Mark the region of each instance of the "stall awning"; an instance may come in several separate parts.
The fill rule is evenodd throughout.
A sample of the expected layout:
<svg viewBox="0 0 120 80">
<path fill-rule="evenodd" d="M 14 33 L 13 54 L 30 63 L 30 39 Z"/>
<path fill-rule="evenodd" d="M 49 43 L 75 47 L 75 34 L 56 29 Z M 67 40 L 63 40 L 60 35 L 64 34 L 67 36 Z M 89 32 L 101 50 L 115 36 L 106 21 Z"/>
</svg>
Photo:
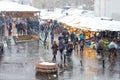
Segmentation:
<svg viewBox="0 0 120 80">
<path fill-rule="evenodd" d="M 27 11 L 30 12 L 39 12 L 40 10 L 31 6 L 27 5 L 22 5 L 14 2 L 6 1 L 0 1 L 0 11 L 3 11 L 10 12 L 8 11 L 12 12 L 10 11 L 21 12 Z"/>
<path fill-rule="evenodd" d="M 14 17 L 31 17 L 35 16 L 36 13 L 40 13 L 40 10 L 31 6 L 27 5 L 24 5 L 13 2 L 9 1 L 0 1 L 0 13 L 4 14 L 5 16 Z"/>
</svg>

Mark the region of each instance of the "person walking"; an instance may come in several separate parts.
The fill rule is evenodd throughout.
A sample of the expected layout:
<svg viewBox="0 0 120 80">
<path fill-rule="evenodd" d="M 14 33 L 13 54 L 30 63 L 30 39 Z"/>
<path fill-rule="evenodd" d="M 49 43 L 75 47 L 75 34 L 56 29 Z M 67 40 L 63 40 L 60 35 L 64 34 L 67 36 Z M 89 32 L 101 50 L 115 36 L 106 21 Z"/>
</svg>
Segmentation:
<svg viewBox="0 0 120 80">
<path fill-rule="evenodd" d="M 72 42 L 74 41 L 75 33 L 73 32 L 70 34 L 70 38 Z"/>
<path fill-rule="evenodd" d="M 58 37 L 59 44 L 60 42 L 64 43 L 65 41 L 63 36 L 61 32 Z"/>
<path fill-rule="evenodd" d="M 58 48 L 58 44 L 57 46 L 56 41 L 53 42 L 55 43 L 53 43 L 51 48 L 52 50 L 53 57 L 52 61 L 55 62 L 56 62 L 56 57 Z"/>
<path fill-rule="evenodd" d="M 108 56 L 110 64 L 110 70 L 112 70 L 112 69 L 115 64 L 115 63 L 117 56 L 117 46 L 118 48 L 117 44 L 116 44 L 114 39 L 112 40 L 111 41 L 108 46 L 109 50 L 109 56 Z"/>
<path fill-rule="evenodd" d="M 51 44 L 53 44 L 54 38 L 54 32 L 53 29 L 50 33 L 51 37 Z"/>
<path fill-rule="evenodd" d="M 74 49 L 78 54 L 78 38 L 76 34 L 75 35 L 73 39 L 75 39 L 73 41 L 73 45 Z"/>
<path fill-rule="evenodd" d="M 11 35 L 12 25 L 12 23 L 9 23 L 8 26 L 9 37 Z"/>
<path fill-rule="evenodd" d="M 46 40 L 48 36 L 48 29 L 46 27 L 45 32 L 44 44 L 45 42 L 46 44 Z"/>
<path fill-rule="evenodd" d="M 100 55 L 103 59 L 103 57 L 104 53 L 103 55 L 104 46 L 104 42 L 102 38 L 100 38 L 100 40 L 98 42 L 97 55 Z"/>
<path fill-rule="evenodd" d="M 84 42 L 85 41 L 85 37 L 83 33 L 81 33 L 79 37 L 81 42 L 82 40 Z"/>
<path fill-rule="evenodd" d="M 83 53 L 84 47 L 84 42 L 80 40 L 79 44 L 80 48 L 80 53 Z"/>
<path fill-rule="evenodd" d="M 60 56 L 61 62 L 63 59 L 63 52 L 65 48 L 65 47 L 64 43 L 60 42 L 59 44 L 59 48 Z"/>
<path fill-rule="evenodd" d="M 73 43 L 69 41 L 66 46 L 67 54 L 67 55 L 69 58 L 72 54 L 73 48 Z"/>
</svg>

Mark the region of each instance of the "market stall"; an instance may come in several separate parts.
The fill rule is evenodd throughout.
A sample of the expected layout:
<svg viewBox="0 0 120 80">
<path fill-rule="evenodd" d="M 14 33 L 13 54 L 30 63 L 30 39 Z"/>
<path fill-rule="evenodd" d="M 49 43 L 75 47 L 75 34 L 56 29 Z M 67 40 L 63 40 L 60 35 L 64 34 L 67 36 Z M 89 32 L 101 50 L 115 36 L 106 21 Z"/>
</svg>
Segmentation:
<svg viewBox="0 0 120 80">
<path fill-rule="evenodd" d="M 7 17 L 34 17 L 36 13 L 40 13 L 39 9 L 35 8 L 31 6 L 18 4 L 18 3 L 7 1 L 0 1 L 0 13 L 4 14 L 6 18 Z M 8 6 L 9 5 L 11 6 Z"/>
<path fill-rule="evenodd" d="M 39 36 L 34 34 L 30 35 L 26 35 L 18 36 L 14 36 L 14 39 L 16 43 L 21 42 L 25 42 L 32 41 L 39 40 Z"/>
<path fill-rule="evenodd" d="M 18 40 L 16 42 L 26 41 L 33 40 L 35 39 L 33 39 L 34 37 L 29 38 L 29 36 L 33 36 L 33 34 L 27 35 L 18 35 L 17 31 L 14 30 L 17 30 L 13 28 L 17 28 L 15 26 L 16 23 L 18 23 L 22 22 L 21 23 L 25 24 L 25 20 L 23 23 L 23 21 L 20 21 L 21 20 L 19 19 L 23 20 L 21 19 L 27 19 L 32 20 L 34 18 L 39 18 L 40 14 L 40 10 L 35 8 L 31 6 L 19 4 L 14 2 L 6 1 L 0 1 L 0 16 L 4 18 L 2 19 L 5 21 L 3 21 L 5 25 L 4 26 L 4 36 L 8 36 L 7 37 L 9 36 L 8 28 L 8 24 L 11 23 L 12 23 L 12 28 L 11 32 L 13 35 L 11 36 L 15 36 L 15 40 Z M 15 21 L 18 20 L 19 20 L 19 21 L 20 22 L 17 22 Z M 26 30 L 26 32 L 30 32 L 28 31 Z M 8 6 L 9 5 L 11 6 Z"/>
</svg>

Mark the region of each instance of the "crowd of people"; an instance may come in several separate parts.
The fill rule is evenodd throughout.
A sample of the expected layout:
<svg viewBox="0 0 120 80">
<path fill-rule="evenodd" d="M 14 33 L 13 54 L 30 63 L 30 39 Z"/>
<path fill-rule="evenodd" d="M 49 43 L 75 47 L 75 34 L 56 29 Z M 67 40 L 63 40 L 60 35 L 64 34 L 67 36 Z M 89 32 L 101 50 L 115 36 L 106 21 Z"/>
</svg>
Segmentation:
<svg viewBox="0 0 120 80">
<path fill-rule="evenodd" d="M 81 53 L 83 53 L 84 49 L 84 46 L 88 45 L 87 42 L 87 41 L 91 42 L 91 40 L 94 40 L 97 55 L 100 55 L 102 59 L 104 56 L 105 49 L 104 48 L 105 43 L 103 39 L 106 38 L 108 39 L 108 44 L 109 42 L 108 46 L 107 44 L 109 53 L 108 56 L 109 60 L 111 63 L 115 63 L 115 59 L 117 58 L 117 53 L 120 53 L 120 33 L 117 37 L 118 32 L 106 31 L 99 32 L 99 33 L 95 35 L 90 37 L 86 40 L 86 37 L 85 32 L 81 32 L 78 34 L 75 33 L 75 31 L 70 32 L 67 28 L 64 28 L 64 24 L 60 23 L 59 23 L 56 21 L 52 21 L 52 20 L 48 22 L 40 23 L 37 21 L 33 21 L 30 19 L 24 19 L 17 21 L 15 21 L 11 19 L 6 19 L 6 24 L 9 36 L 12 33 L 17 33 L 18 37 L 20 35 L 27 35 L 37 31 L 41 33 L 40 37 L 44 36 L 43 42 L 46 43 L 46 41 L 49 35 L 51 35 L 50 36 L 52 47 L 51 47 L 53 55 L 53 61 L 56 61 L 56 57 L 58 50 L 60 53 L 60 59 L 65 61 L 66 57 L 71 57 L 73 52 L 73 49 L 78 55 L 79 51 Z M 55 41 L 56 36 L 57 34 L 57 41 Z M 90 43 L 88 47 L 92 44 Z M 5 23 L 3 26 L 4 27 Z M 14 30 L 15 29 L 17 30 Z"/>
<path fill-rule="evenodd" d="M 83 32 L 79 33 L 81 34 L 76 34 L 75 31 L 74 31 L 70 33 L 70 32 L 67 28 L 63 28 L 65 27 L 60 23 L 52 22 L 45 24 L 43 24 L 41 28 L 42 32 L 45 32 L 45 37 L 44 42 L 46 42 L 47 37 L 50 31 L 50 35 L 52 47 L 51 47 L 53 55 L 53 61 L 56 61 L 56 57 L 58 50 L 60 54 L 60 59 L 65 61 L 66 57 L 71 57 L 73 52 L 73 50 L 77 53 L 79 54 L 80 53 L 78 52 L 83 53 L 84 49 L 84 46 L 86 46 L 86 42 L 87 40 L 88 42 L 88 38 L 86 41 L 86 38 L 85 33 Z M 105 49 L 104 47 L 106 43 L 104 42 L 104 38 L 107 38 L 109 42 L 108 43 L 107 47 L 108 52 L 108 56 L 110 63 L 115 63 L 115 60 L 117 57 L 118 50 L 120 42 L 120 36 L 107 36 L 109 35 L 104 32 L 100 32 L 102 33 L 99 32 L 99 33 L 95 35 L 95 36 L 90 37 L 89 40 L 90 41 L 94 38 L 96 45 L 95 43 L 96 47 L 95 48 L 97 55 L 101 56 L 101 58 L 103 58 L 106 50 Z M 111 33 L 113 32 L 108 32 L 112 34 L 110 35 L 115 35 L 116 33 L 117 32 Z M 57 32 L 57 36 L 55 36 L 56 34 Z M 55 39 L 56 37 L 57 39 L 57 40 Z"/>
<path fill-rule="evenodd" d="M 4 34 L 6 36 L 10 36 L 10 35 L 14 36 L 18 36 L 31 34 L 39 31 L 39 21 L 37 21 L 33 18 L 34 19 L 24 18 L 7 18 L 6 16 L 5 20 L 1 18 L 2 26 L 3 29 L 2 32 L 3 30 L 2 34 Z"/>
<path fill-rule="evenodd" d="M 60 23 L 52 22 L 52 21 L 46 24 L 44 23 L 40 25 L 40 29 L 41 29 L 40 31 L 43 35 L 43 32 L 45 37 L 43 41 L 45 43 L 48 36 L 50 33 L 50 37 L 52 46 L 51 48 L 53 53 L 53 61 L 56 60 L 57 51 L 61 52 L 60 53 L 60 58 L 61 60 L 65 60 L 64 58 L 69 57 L 73 54 L 72 53 L 74 49 L 77 53 L 79 50 L 83 52 L 85 43 L 85 37 L 84 33 L 81 33 L 79 36 L 73 31 L 71 34 L 67 28 L 65 28 L 63 27 L 65 26 Z M 57 38 L 57 41 L 55 41 L 56 39 L 54 38 Z M 66 51 L 65 53 L 63 52 Z"/>
</svg>

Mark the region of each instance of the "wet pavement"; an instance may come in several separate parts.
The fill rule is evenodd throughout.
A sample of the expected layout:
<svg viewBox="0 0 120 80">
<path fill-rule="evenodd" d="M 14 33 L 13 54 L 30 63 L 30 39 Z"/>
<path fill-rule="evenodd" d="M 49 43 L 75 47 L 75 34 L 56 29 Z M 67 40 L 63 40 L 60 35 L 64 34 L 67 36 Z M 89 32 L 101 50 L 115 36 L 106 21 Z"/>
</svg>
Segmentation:
<svg viewBox="0 0 120 80">
<path fill-rule="evenodd" d="M 86 47 L 84 51 L 84 55 L 82 59 L 81 59 L 79 54 L 78 54 L 74 51 L 71 57 L 72 58 L 67 58 L 66 63 L 67 64 L 63 64 L 63 62 L 61 62 L 59 53 L 58 51 L 57 58 L 57 62 L 59 66 L 58 73 L 56 74 L 48 74 L 36 73 L 35 68 L 35 64 L 39 61 L 51 61 L 52 59 L 51 47 L 52 46 L 48 45 L 46 49 L 44 49 L 44 48 L 40 41 L 32 41 L 34 42 L 18 43 L 18 44 L 5 47 L 4 53 L 0 55 L 0 80 L 120 80 L 120 58 L 118 59 L 114 68 L 111 72 L 109 69 L 109 63 L 107 59 L 106 58 L 105 65 L 105 69 L 102 68 L 102 61 L 97 60 L 96 57 L 95 51 Z M 81 63 L 82 61 L 82 65 L 81 67 Z"/>
</svg>

